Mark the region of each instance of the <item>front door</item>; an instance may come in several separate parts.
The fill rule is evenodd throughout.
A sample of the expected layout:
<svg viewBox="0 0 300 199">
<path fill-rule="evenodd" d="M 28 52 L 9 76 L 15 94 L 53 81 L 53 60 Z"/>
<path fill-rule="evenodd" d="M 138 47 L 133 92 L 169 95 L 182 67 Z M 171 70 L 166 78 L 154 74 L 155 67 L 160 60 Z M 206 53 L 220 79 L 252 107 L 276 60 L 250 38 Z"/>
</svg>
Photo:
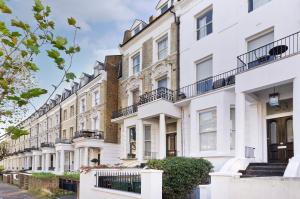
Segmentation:
<svg viewBox="0 0 300 199">
<path fill-rule="evenodd" d="M 293 120 L 292 116 L 288 116 L 290 117 L 284 117 L 267 120 L 267 129 L 268 135 L 267 133 L 268 143 L 268 161 L 272 163 L 287 163 L 289 159 L 293 157 Z"/>
<path fill-rule="evenodd" d="M 170 133 L 166 135 L 166 146 L 167 152 L 166 150 L 167 156 L 168 157 L 172 157 L 177 155 L 177 140 L 176 142 L 177 137 L 177 133 Z"/>
</svg>

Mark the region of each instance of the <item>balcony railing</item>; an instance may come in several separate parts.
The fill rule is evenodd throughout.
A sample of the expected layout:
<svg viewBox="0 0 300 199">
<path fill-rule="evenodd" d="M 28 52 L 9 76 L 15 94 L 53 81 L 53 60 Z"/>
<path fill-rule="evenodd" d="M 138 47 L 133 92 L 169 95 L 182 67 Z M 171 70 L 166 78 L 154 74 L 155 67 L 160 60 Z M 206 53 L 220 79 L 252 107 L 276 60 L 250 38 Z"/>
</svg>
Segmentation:
<svg viewBox="0 0 300 199">
<path fill-rule="evenodd" d="M 81 130 L 83 131 L 76 132 L 74 137 L 73 138 L 73 139 L 80 138 L 96 139 L 104 139 L 104 133 L 101 131 L 97 131 L 85 130 Z"/>
<path fill-rule="evenodd" d="M 145 104 L 159 99 L 164 99 L 173 102 L 174 100 L 174 91 L 171 90 L 163 87 L 156 89 L 150 92 L 144 94 L 140 96 L 139 101 L 139 105 Z"/>
<path fill-rule="evenodd" d="M 41 147 L 44 148 L 53 148 L 56 146 L 52 143 L 51 143 L 43 142 L 45 143 L 41 143 Z"/>
<path fill-rule="evenodd" d="M 234 69 L 224 73 L 199 81 L 193 84 L 180 88 L 180 89 L 177 93 L 176 98 L 177 96 L 176 101 L 180 101 L 185 99 L 190 98 L 216 90 L 222 88 L 236 84 L 235 83 L 235 75 L 239 73 L 244 71 L 244 67 L 240 67 L 235 69 Z"/>
<path fill-rule="evenodd" d="M 138 108 L 138 104 L 134 104 L 134 105 L 121 109 L 112 113 L 112 119 L 114 119 L 126 116 L 134 113 L 137 112 Z"/>
<path fill-rule="evenodd" d="M 72 140 L 70 139 L 61 138 L 57 138 L 55 141 L 56 144 L 71 144 L 72 142 Z"/>
<path fill-rule="evenodd" d="M 258 48 L 241 55 L 237 57 L 238 65 L 238 67 L 244 67 L 245 70 L 260 66 L 261 65 L 274 61 L 288 57 L 293 55 L 299 53 L 300 49 L 299 43 L 300 37 L 300 32 L 298 32 L 288 36 Z"/>
</svg>

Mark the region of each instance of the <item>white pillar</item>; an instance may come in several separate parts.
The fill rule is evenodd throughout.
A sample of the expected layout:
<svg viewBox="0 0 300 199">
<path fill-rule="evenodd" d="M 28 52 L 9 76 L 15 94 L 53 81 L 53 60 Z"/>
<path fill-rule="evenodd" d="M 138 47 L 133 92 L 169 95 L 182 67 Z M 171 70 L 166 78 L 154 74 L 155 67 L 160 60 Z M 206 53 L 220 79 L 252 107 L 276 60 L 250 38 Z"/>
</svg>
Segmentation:
<svg viewBox="0 0 300 199">
<path fill-rule="evenodd" d="M 45 154 L 42 154 L 41 157 L 42 162 L 41 160 L 42 166 L 41 164 L 42 168 L 42 172 L 43 171 L 47 170 L 45 168 Z"/>
<path fill-rule="evenodd" d="M 45 156 L 45 171 L 48 172 L 49 171 L 50 157 L 50 153 L 46 153 Z"/>
<path fill-rule="evenodd" d="M 141 173 L 141 198 L 146 199 L 162 199 L 162 175 L 163 171 L 157 170 L 142 170 Z"/>
<path fill-rule="evenodd" d="M 37 171 L 37 170 L 39 163 L 39 156 L 37 155 L 32 156 L 34 157 L 33 160 L 34 158 L 33 162 L 34 166 L 33 168 L 33 171 Z"/>
<path fill-rule="evenodd" d="M 236 93 L 236 148 L 236 157 L 241 158 L 245 158 L 245 126 L 246 120 L 245 122 L 246 116 L 246 98 L 245 93 Z"/>
<path fill-rule="evenodd" d="M 60 166 L 59 161 L 59 153 L 60 152 L 56 151 L 55 158 L 55 170 L 58 174 L 59 170 L 59 164 Z"/>
<path fill-rule="evenodd" d="M 138 162 L 142 163 L 141 162 L 143 161 L 144 147 L 143 141 L 144 137 L 144 129 L 143 122 L 140 118 L 139 120 L 137 120 L 136 137 L 137 141 L 136 139 L 137 144 L 136 149 L 136 154 Z"/>
<path fill-rule="evenodd" d="M 30 161 L 29 163 L 30 160 L 30 157 L 28 155 L 26 158 L 26 169 L 29 169 L 30 165 Z"/>
<path fill-rule="evenodd" d="M 87 147 L 85 147 L 84 150 L 83 165 L 84 166 L 89 166 L 89 156 L 88 158 L 89 154 L 89 148 Z"/>
<path fill-rule="evenodd" d="M 76 172 L 79 168 L 79 163 L 78 165 L 79 159 L 79 155 L 78 148 L 75 148 L 74 151 L 74 169 Z"/>
<path fill-rule="evenodd" d="M 62 174 L 64 172 L 64 168 L 65 156 L 65 152 L 66 151 L 62 150 L 60 152 L 60 170 L 59 170 Z"/>
<path fill-rule="evenodd" d="M 295 77 L 293 84 L 293 124 L 294 142 L 294 157 L 300 158 L 300 103 L 300 77 L 296 78 Z"/>
<path fill-rule="evenodd" d="M 160 131 L 159 134 L 160 140 L 159 138 L 160 143 L 159 152 L 159 158 L 162 159 L 166 157 L 166 127 L 165 116 L 164 114 L 160 114 L 159 121 L 159 127 Z"/>
<path fill-rule="evenodd" d="M 176 125 L 177 139 L 176 143 L 177 141 L 177 156 L 181 156 L 179 157 L 183 156 L 183 147 L 182 145 L 183 141 L 181 127 L 182 120 L 180 119 L 178 119 Z"/>
</svg>

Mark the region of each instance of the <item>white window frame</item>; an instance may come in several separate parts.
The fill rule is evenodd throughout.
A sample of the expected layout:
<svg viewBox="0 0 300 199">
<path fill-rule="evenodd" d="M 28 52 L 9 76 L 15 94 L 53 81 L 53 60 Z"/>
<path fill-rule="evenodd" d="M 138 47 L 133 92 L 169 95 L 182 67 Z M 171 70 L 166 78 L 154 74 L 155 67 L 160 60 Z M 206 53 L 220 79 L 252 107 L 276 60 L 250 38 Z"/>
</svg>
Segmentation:
<svg viewBox="0 0 300 199">
<path fill-rule="evenodd" d="M 93 93 L 93 106 L 97 106 L 100 105 L 100 91 L 99 90 L 95 90 Z"/>
<path fill-rule="evenodd" d="M 199 139 L 199 148 L 200 152 L 204 152 L 215 151 L 217 150 L 217 122 L 218 124 L 217 117 L 217 107 L 212 107 L 214 108 L 205 109 L 207 110 L 202 110 L 198 112 L 198 121 L 199 129 L 198 127 Z M 213 130 L 201 132 L 201 126 L 200 115 L 205 113 L 209 113 L 210 112 L 215 112 L 216 117 L 215 120 L 215 128 Z M 214 133 L 215 135 L 215 142 L 214 140 L 213 146 L 207 149 L 202 149 L 201 142 L 201 135 L 208 134 L 210 133 Z"/>
<path fill-rule="evenodd" d="M 151 129 L 152 131 L 151 125 L 144 125 L 144 156 L 148 157 L 152 155 L 151 152 L 152 154 L 152 138 Z M 149 127 L 150 129 L 150 138 L 148 141 L 146 138 L 146 128 Z M 150 151 L 146 151 L 146 143 L 150 143 Z M 146 152 L 150 152 L 150 155 L 146 154 Z"/>
<path fill-rule="evenodd" d="M 138 52 L 131 57 L 132 63 L 132 74 L 138 74 L 141 70 L 141 54 L 142 53 Z M 135 65 L 135 58 L 136 58 L 139 57 L 139 64 Z M 138 67 L 138 71 L 137 69 Z"/>
<path fill-rule="evenodd" d="M 235 106 L 230 106 L 230 126 L 231 124 L 230 133 L 230 148 L 231 150 L 235 150 L 236 134 L 236 125 L 235 127 L 236 122 L 236 111 Z M 232 117 L 231 112 L 233 109 L 234 117 L 233 119 Z M 234 119 L 235 121 L 231 120 Z"/>
<path fill-rule="evenodd" d="M 165 59 L 167 56 L 168 58 L 169 52 L 169 38 L 167 33 L 166 35 L 165 35 L 159 39 L 157 41 L 157 55 L 158 61 Z M 166 44 L 165 48 L 161 49 L 159 47 L 162 42 L 166 42 Z"/>
<path fill-rule="evenodd" d="M 255 6 L 255 1 L 257 0 L 248 0 L 248 11 L 249 13 L 255 10 L 268 3 L 271 1 L 273 0 L 268 0 L 264 2 L 262 2 L 259 4 Z M 258 3 L 257 1 L 256 3 Z"/>
<path fill-rule="evenodd" d="M 207 36 L 213 33 L 213 9 L 211 5 L 210 7 L 201 12 L 200 14 L 196 16 L 196 40 L 198 41 Z M 208 22 L 206 22 L 206 24 L 199 27 L 198 26 L 198 21 L 202 19 L 203 17 L 209 13 L 210 12 L 212 12 L 212 20 Z M 207 34 L 207 29 L 208 25 L 212 25 L 212 30 L 211 32 Z M 204 29 L 206 30 L 205 34 L 201 36 L 201 30 L 202 30 Z M 199 33 L 199 37 L 198 35 Z"/>
<path fill-rule="evenodd" d="M 162 5 L 159 9 L 161 14 L 165 13 L 169 8 L 169 5 L 167 1 L 166 3 Z M 163 10 L 164 9 L 166 10 Z"/>
<path fill-rule="evenodd" d="M 86 111 L 86 98 L 81 98 L 80 101 L 80 112 L 82 113 Z"/>
<path fill-rule="evenodd" d="M 99 116 L 97 115 L 93 117 L 92 118 L 92 126 L 93 124 L 92 128 L 94 128 L 91 130 L 100 130 L 99 125 Z"/>
</svg>

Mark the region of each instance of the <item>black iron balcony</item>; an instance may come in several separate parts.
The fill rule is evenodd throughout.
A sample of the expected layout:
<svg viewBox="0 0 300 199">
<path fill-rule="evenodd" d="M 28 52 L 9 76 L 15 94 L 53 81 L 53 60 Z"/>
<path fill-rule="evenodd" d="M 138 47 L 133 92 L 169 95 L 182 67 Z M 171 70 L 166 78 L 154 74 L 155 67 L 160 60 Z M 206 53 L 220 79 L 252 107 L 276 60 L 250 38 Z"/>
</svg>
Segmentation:
<svg viewBox="0 0 300 199">
<path fill-rule="evenodd" d="M 45 142 L 41 143 L 41 148 L 53 148 L 56 146 L 52 143 Z"/>
<path fill-rule="evenodd" d="M 134 104 L 134 105 L 121 109 L 112 113 L 112 119 L 114 119 L 122 117 L 133 114 L 133 113 L 137 112 L 138 108 L 138 104 Z"/>
<path fill-rule="evenodd" d="M 224 73 L 205 79 L 199 81 L 193 84 L 180 88 L 176 95 L 176 101 L 179 101 L 190 98 L 200 95 L 205 94 L 218 89 L 233 85 L 235 84 L 235 75 L 239 73 L 244 71 L 244 67 L 240 67 Z"/>
<path fill-rule="evenodd" d="M 104 133 L 101 131 L 97 131 L 85 130 L 81 130 L 83 131 L 76 132 L 74 138 L 73 136 L 73 140 L 79 138 L 95 139 L 100 139 L 98 140 L 104 139 Z"/>
<path fill-rule="evenodd" d="M 167 100 L 173 102 L 174 100 L 174 91 L 171 90 L 163 87 L 156 89 L 150 92 L 144 94 L 140 96 L 139 101 L 139 105 L 142 105 L 156 100 L 161 99 Z"/>
<path fill-rule="evenodd" d="M 299 53 L 300 49 L 299 43 L 300 37 L 300 32 L 298 32 L 293 34 L 273 42 L 248 52 L 237 57 L 238 65 L 238 67 L 244 67 L 245 70 L 260 66 L 261 65 L 288 57 L 296 54 Z"/>
</svg>

